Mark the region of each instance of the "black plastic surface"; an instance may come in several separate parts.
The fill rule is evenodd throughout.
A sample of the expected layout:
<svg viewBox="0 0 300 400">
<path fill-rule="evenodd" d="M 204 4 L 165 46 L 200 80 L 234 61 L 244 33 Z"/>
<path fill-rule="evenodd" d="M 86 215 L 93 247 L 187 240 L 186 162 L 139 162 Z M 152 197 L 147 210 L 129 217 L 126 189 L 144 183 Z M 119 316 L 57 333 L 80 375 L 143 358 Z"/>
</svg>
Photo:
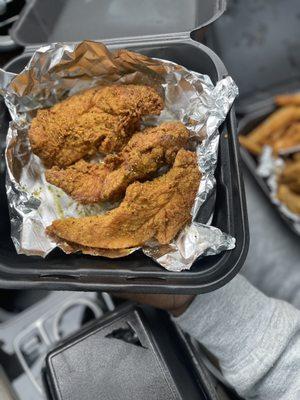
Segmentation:
<svg viewBox="0 0 300 400">
<path fill-rule="evenodd" d="M 153 310 L 143 311 L 139 308 L 126 307 L 103 318 L 95 324 L 62 343 L 59 347 L 51 352 L 46 358 L 45 383 L 54 400 L 93 400 L 97 398 L 131 400 L 139 399 L 150 400 L 192 400 L 211 399 L 197 381 L 196 374 L 180 339 L 167 317 L 158 317 L 157 312 Z"/>
<path fill-rule="evenodd" d="M 226 0 L 150 0 L 98 0 L 87 1 L 83 4 L 81 0 L 31 0 L 24 9 L 18 21 L 11 30 L 11 35 L 15 42 L 23 46 L 28 46 L 59 41 L 78 41 L 86 39 L 104 39 L 173 34 L 180 35 L 184 33 L 189 36 L 191 31 L 196 31 L 212 22 L 222 14 L 226 7 Z"/>
<path fill-rule="evenodd" d="M 1 204 L 0 213 L 0 286 L 18 288 L 26 287 L 65 290 L 109 290 L 166 293 L 198 293 L 211 291 L 225 284 L 237 273 L 243 264 L 248 248 L 249 236 L 243 182 L 240 174 L 238 148 L 236 137 L 236 122 L 233 109 L 226 120 L 221 132 L 218 166 L 216 171 L 217 185 L 216 206 L 212 224 L 236 238 L 236 248 L 218 255 L 198 259 L 190 271 L 174 272 L 166 271 L 139 251 L 122 259 L 112 259 L 79 255 L 66 255 L 59 250 L 52 252 L 46 259 L 17 255 L 10 237 L 10 225 L 6 202 L 3 172 L 1 177 L 0 200 Z M 226 71 L 222 63 L 207 47 L 188 39 L 180 41 L 176 40 L 171 41 L 133 42 L 128 46 L 124 42 L 123 46 L 155 57 L 168 59 L 196 71 L 208 74 L 214 82 L 226 75 Z M 7 65 L 10 72 L 19 72 L 28 62 L 30 55 L 22 55 Z M 7 122 L 1 124 L 2 131 L 1 136 L 3 147 L 7 128 Z M 120 43 L 110 47 L 122 47 Z"/>
<path fill-rule="evenodd" d="M 250 104 L 246 107 L 251 110 L 245 117 L 240 120 L 238 127 L 238 131 L 240 135 L 246 135 L 254 129 L 262 122 L 273 112 L 276 110 L 276 107 L 273 100 L 273 96 L 269 96 Z M 254 156 L 244 148 L 241 148 L 241 155 L 243 160 L 249 171 L 255 179 L 259 186 L 267 197 L 272 205 L 280 216 L 294 233 L 299 234 L 295 229 L 290 219 L 285 216 L 272 201 L 270 197 L 270 190 L 265 179 L 259 175 L 258 175 L 256 171 L 257 167 L 257 157 Z M 281 89 L 277 88 L 277 90 L 273 87 L 273 93 L 280 93 L 283 88 L 282 86 Z M 283 91 L 284 93 L 288 93 L 286 85 Z M 292 90 L 296 88 L 291 85 L 287 86 Z"/>
<path fill-rule="evenodd" d="M 215 50 L 222 59 L 238 86 L 241 94 L 237 104 L 237 111 L 240 112 L 240 101 L 245 105 L 250 94 L 268 91 L 274 85 L 296 78 L 300 79 L 300 0 L 294 0 L 229 0 L 227 10 L 222 17 L 210 27 L 207 38 L 208 45 Z"/>
<path fill-rule="evenodd" d="M 15 21 L 18 19 L 18 16 L 23 7 L 25 3 L 25 0 L 12 0 L 8 1 L 1 1 L 0 8 L 1 8 L 0 19 L 0 48 L 1 58 L 5 53 L 10 52 L 15 49 L 19 47 L 12 39 L 9 34 L 10 29 Z"/>
</svg>

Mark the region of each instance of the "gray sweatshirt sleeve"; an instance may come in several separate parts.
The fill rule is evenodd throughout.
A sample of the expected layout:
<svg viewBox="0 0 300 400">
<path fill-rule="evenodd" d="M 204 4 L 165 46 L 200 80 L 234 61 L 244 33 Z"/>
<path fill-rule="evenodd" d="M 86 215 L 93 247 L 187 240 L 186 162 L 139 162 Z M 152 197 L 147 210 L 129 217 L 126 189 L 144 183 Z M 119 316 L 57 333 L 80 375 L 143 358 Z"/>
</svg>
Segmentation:
<svg viewBox="0 0 300 400">
<path fill-rule="evenodd" d="M 184 314 L 174 320 L 181 328 L 202 343 L 210 352 L 218 358 L 223 374 L 227 380 L 237 391 L 241 396 L 247 399 L 275 400 L 300 400 L 300 312 L 288 303 L 270 298 L 256 289 L 242 276 L 237 276 L 232 281 L 222 288 L 214 292 L 197 296 Z"/>
</svg>

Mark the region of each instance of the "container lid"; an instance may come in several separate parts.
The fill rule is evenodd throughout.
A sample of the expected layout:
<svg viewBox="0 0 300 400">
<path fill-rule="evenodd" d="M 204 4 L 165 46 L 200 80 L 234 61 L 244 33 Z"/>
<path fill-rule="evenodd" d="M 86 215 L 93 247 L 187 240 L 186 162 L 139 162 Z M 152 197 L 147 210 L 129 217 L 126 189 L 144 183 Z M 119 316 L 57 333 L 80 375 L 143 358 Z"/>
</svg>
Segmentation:
<svg viewBox="0 0 300 400">
<path fill-rule="evenodd" d="M 46 1 L 30 0 L 24 8 L 18 20 L 12 28 L 10 34 L 16 43 L 23 46 L 29 46 L 61 41 L 79 41 L 85 39 L 103 40 L 116 38 L 164 35 L 196 35 L 197 31 L 217 19 L 226 10 L 226 0 L 110 0 L 68 0 L 62 1 L 54 0 L 50 2 Z"/>
<path fill-rule="evenodd" d="M 202 397 L 197 384 L 187 374 L 188 379 L 183 393 L 180 383 L 185 379 L 185 368 L 183 362 L 178 362 L 178 369 L 176 374 L 164 354 L 166 350 L 161 348 L 154 335 L 152 323 L 139 308 L 118 310 L 113 313 L 101 319 L 95 324 L 62 343 L 57 349 L 52 350 L 46 358 L 45 384 L 47 389 L 55 400 L 86 400 L 103 399 L 142 400 L 162 399 L 166 400 L 201 399 Z M 176 351 L 172 345 L 167 351 L 172 354 Z M 164 336 L 165 325 L 161 330 Z"/>
</svg>

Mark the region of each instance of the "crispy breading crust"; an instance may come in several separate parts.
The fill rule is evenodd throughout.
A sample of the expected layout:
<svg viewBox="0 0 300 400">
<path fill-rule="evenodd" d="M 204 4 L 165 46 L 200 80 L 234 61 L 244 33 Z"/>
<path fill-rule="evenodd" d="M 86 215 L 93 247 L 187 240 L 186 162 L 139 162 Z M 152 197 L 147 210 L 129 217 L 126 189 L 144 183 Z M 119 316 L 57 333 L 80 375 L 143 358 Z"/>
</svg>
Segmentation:
<svg viewBox="0 0 300 400">
<path fill-rule="evenodd" d="M 136 181 L 142 181 L 153 176 L 159 168 L 165 165 L 172 165 L 176 155 L 180 148 L 187 146 L 189 138 L 189 132 L 182 123 L 178 121 L 166 122 L 155 128 L 148 128 L 141 132 L 134 134 L 121 153 L 107 157 L 102 164 L 92 164 L 82 160 L 71 166 L 65 169 L 61 169 L 54 167 L 46 172 L 46 178 L 48 182 L 61 188 L 68 194 L 78 201 L 85 204 L 94 203 L 102 201 L 114 201 L 120 199 L 124 194 L 128 185 Z"/>
<path fill-rule="evenodd" d="M 135 131 L 139 129 L 141 117 L 148 114 L 159 115 L 163 107 L 163 100 L 153 88 L 145 86 L 133 85 L 117 85 L 93 88 L 77 94 L 55 105 L 49 109 L 39 110 L 36 117 L 32 121 L 29 133 L 29 138 L 33 152 L 41 158 L 47 167 L 57 166 L 64 167 L 72 164 L 88 155 L 92 155 L 99 151 L 105 153 L 109 153 L 121 150 Z"/>
<path fill-rule="evenodd" d="M 108 249 L 123 249 L 142 245 L 150 239 L 157 239 L 159 243 L 164 244 L 170 243 L 177 234 L 191 219 L 190 213 L 198 189 L 201 176 L 197 163 L 197 158 L 195 153 L 181 149 L 177 155 L 173 167 L 164 175 L 151 181 L 143 183 L 133 183 L 127 188 L 125 197 L 119 207 L 103 215 L 79 218 L 68 218 L 54 221 L 47 229 L 47 233 L 71 243 L 86 247 Z"/>
<path fill-rule="evenodd" d="M 103 163 L 99 164 L 93 163 L 89 163 L 83 160 L 81 160 L 66 169 L 61 169 L 55 166 L 46 171 L 45 175 L 48 182 L 64 190 L 65 192 L 76 200 L 84 204 L 90 204 L 99 202 L 102 198 L 103 187 L 103 183 L 110 170 L 108 166 Z"/>
</svg>

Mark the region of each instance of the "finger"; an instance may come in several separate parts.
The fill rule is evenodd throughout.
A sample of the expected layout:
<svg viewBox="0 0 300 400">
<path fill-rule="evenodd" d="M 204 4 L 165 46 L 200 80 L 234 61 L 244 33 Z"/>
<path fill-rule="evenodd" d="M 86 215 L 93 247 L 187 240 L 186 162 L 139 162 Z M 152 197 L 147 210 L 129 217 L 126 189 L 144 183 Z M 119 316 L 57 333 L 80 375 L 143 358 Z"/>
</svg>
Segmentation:
<svg viewBox="0 0 300 400">
<path fill-rule="evenodd" d="M 140 304 L 146 304 L 154 307 L 163 309 L 168 310 L 173 308 L 174 306 L 174 297 L 177 297 L 176 296 L 165 294 L 152 294 L 130 293 L 115 293 L 114 296 L 124 299 L 129 300 L 136 302 Z"/>
</svg>

